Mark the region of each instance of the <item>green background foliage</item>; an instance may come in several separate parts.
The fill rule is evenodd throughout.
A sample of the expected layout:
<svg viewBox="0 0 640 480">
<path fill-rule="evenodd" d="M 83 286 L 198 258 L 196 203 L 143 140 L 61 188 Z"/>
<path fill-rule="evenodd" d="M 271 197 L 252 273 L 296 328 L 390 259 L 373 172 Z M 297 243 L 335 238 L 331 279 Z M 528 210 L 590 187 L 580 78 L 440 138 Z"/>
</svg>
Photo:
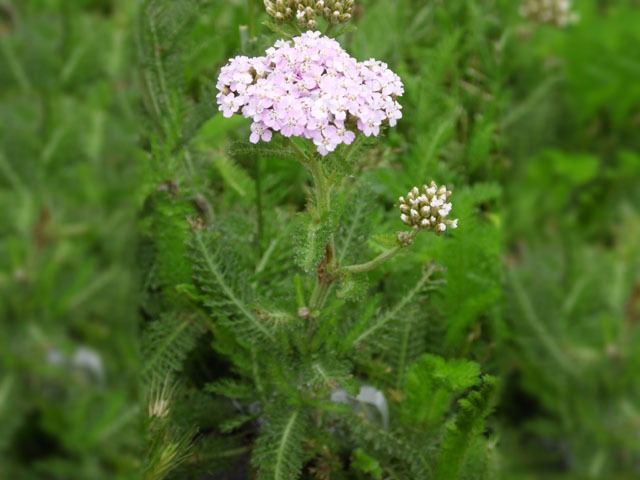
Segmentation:
<svg viewBox="0 0 640 480">
<path fill-rule="evenodd" d="M 267 18 L 260 1 L 174 0 L 0 1 L 0 460 L 0 478 L 146 478 L 399 478 L 635 478 L 640 468 L 640 188 L 640 48 L 640 5 L 634 0 L 574 2 L 581 21 L 565 30 L 523 21 L 514 0 L 357 0 L 353 29 L 338 39 L 358 61 L 372 57 L 385 61 L 404 80 L 403 119 L 378 140 L 366 143 L 346 166 L 337 155 L 328 157 L 327 170 L 346 176 L 334 195 L 331 215 L 318 215 L 309 173 L 297 161 L 293 146 L 276 140 L 260 147 L 247 144 L 249 122 L 237 116 L 226 120 L 217 112 L 214 86 L 220 67 L 236 54 L 260 55 L 278 36 L 262 25 Z M 453 189 L 453 213 L 461 227 L 442 237 L 419 235 L 411 248 L 370 273 L 342 277 L 321 310 L 303 313 L 328 239 L 334 236 L 340 265 L 364 262 L 385 250 L 401 226 L 395 204 L 398 196 L 432 179 Z M 361 387 L 372 386 L 386 398 L 389 417 L 357 395 Z M 167 415 L 148 414 L 156 399 L 167 397 Z M 347 401 L 330 401 L 339 388 Z"/>
</svg>

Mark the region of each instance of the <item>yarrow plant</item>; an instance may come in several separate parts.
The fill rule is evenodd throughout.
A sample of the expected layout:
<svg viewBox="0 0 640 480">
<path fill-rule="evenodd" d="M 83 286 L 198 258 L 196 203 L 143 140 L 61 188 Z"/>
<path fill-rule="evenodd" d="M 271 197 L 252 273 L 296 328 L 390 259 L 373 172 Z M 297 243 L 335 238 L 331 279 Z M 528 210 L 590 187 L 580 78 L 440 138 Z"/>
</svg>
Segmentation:
<svg viewBox="0 0 640 480">
<path fill-rule="evenodd" d="M 385 63 L 372 59 L 359 63 L 342 49 L 338 42 L 317 32 L 307 32 L 289 41 L 280 40 L 261 57 L 251 58 L 244 56 L 235 57 L 222 69 L 217 81 L 219 109 L 226 118 L 238 113 L 252 120 L 250 142 L 271 141 L 274 131 L 285 137 L 299 137 L 312 140 L 318 152 L 324 156 L 335 150 L 338 145 L 353 143 L 358 131 L 366 136 L 379 135 L 381 126 L 388 125 L 393 127 L 402 116 L 401 106 L 396 99 L 404 93 L 402 81 Z"/>
<path fill-rule="evenodd" d="M 400 296 L 367 295 L 368 274 L 411 246 L 420 231 L 441 235 L 459 223 L 448 218 L 453 208 L 450 189 L 432 182 L 412 190 L 399 200 L 400 219 L 409 229 L 368 238 L 374 220 L 367 188 L 355 174 L 366 137 L 378 137 L 386 127 L 394 127 L 402 117 L 403 81 L 385 63 L 372 59 L 361 62 L 351 57 L 334 38 L 328 36 L 336 23 L 349 20 L 354 1 L 265 0 L 268 15 L 283 25 L 273 30 L 291 39 L 279 40 L 260 57 L 236 56 L 223 66 L 217 80 L 217 106 L 225 119 L 239 114 L 250 121 L 249 141 L 232 147 L 229 154 L 245 161 L 256 155 L 256 243 L 236 242 L 238 234 L 252 228 L 245 214 L 240 225 L 235 214 L 216 216 L 216 225 L 208 226 L 205 219 L 186 217 L 192 236 L 188 253 L 193 260 L 194 290 L 179 286 L 201 311 L 210 311 L 215 351 L 229 360 L 233 376 L 207 383 L 206 392 L 233 400 L 234 417 L 220 424 L 220 431 L 247 436 L 245 444 L 251 444 L 251 459 L 257 480 L 281 480 L 301 478 L 358 478 L 378 470 L 377 478 L 428 478 L 436 466 L 433 451 L 441 452 L 438 459 L 448 470 L 436 478 L 458 478 L 446 472 L 463 469 L 460 450 L 472 448 L 466 438 L 481 431 L 495 384 L 485 381 L 475 366 L 431 356 L 418 365 L 418 357 L 427 351 L 426 323 L 422 310 L 428 292 L 442 281 L 433 277 L 443 270 L 431 262 L 416 270 L 409 288 Z M 305 211 L 295 208 L 275 209 L 274 224 L 263 223 L 263 202 L 269 200 L 260 186 L 261 162 L 270 159 L 298 161 L 311 174 Z M 148 412 L 158 426 L 172 411 L 164 393 L 153 396 Z M 430 381 L 441 373 L 462 379 L 444 392 L 433 392 Z M 461 409 L 459 430 L 445 429 L 446 422 L 458 419 L 454 408 L 445 408 L 463 396 L 470 400 Z M 411 408 L 430 402 L 438 402 L 429 419 Z M 300 32 L 302 26 L 313 28 L 320 15 L 327 21 L 324 34 L 319 31 Z M 242 165 L 227 163 L 229 177 L 242 171 Z M 411 370 L 417 376 L 412 385 L 404 381 Z M 396 385 L 396 396 L 389 395 L 387 385 Z M 379 250 L 367 259 L 368 246 Z M 419 429 L 421 442 L 413 442 Z"/>
</svg>

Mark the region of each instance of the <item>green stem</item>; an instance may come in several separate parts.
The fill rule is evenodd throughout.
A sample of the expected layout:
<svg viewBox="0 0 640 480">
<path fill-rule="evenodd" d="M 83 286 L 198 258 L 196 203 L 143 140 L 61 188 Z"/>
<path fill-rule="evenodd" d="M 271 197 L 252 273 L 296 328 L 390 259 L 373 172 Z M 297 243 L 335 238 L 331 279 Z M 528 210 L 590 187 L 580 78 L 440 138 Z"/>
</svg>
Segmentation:
<svg viewBox="0 0 640 480">
<path fill-rule="evenodd" d="M 332 234 L 326 248 L 326 254 L 318 268 L 315 286 L 309 301 L 309 308 L 312 312 L 321 309 L 325 302 L 335 279 L 333 274 L 337 269 L 337 261 L 335 253 L 334 238 Z M 325 174 L 321 161 L 316 158 L 311 158 L 309 162 L 306 164 L 312 175 L 316 197 L 316 210 L 319 218 L 322 222 L 330 211 L 331 205 L 331 197 L 330 199 L 331 186 L 328 178 Z"/>
<path fill-rule="evenodd" d="M 365 263 L 342 267 L 340 271 L 344 272 L 356 274 L 369 272 L 370 271 L 381 265 L 393 257 L 402 250 L 402 246 L 398 245 L 382 253 L 370 261 Z"/>
<path fill-rule="evenodd" d="M 314 184 L 317 202 L 317 210 L 320 218 L 330 211 L 330 187 L 327 176 L 325 175 L 322 164 L 316 159 L 312 159 L 306 164 L 311 173 Z"/>
<path fill-rule="evenodd" d="M 322 308 L 327 298 L 334 280 L 327 278 L 322 278 L 318 275 L 315 286 L 309 301 L 309 310 L 312 312 L 316 311 Z"/>
<path fill-rule="evenodd" d="M 340 270 L 342 272 L 356 274 L 368 272 L 376 268 L 395 256 L 404 248 L 401 244 L 383 252 L 373 259 L 365 263 L 342 267 Z M 410 239 L 414 239 L 418 232 L 417 230 L 413 230 L 409 233 Z"/>
</svg>

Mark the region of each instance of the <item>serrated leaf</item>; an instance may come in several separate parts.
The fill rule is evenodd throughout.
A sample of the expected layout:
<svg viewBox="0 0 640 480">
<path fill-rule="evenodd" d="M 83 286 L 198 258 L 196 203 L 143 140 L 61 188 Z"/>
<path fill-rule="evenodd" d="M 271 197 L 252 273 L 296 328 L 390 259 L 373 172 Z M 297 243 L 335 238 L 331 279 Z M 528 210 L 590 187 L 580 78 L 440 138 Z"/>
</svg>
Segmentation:
<svg viewBox="0 0 640 480">
<path fill-rule="evenodd" d="M 223 433 L 229 433 L 241 427 L 255 418 L 255 416 L 251 415 L 238 415 L 227 420 L 219 424 L 219 430 Z"/>
<path fill-rule="evenodd" d="M 293 37 L 300 34 L 299 30 L 293 26 L 288 24 L 277 24 L 273 22 L 267 20 L 262 23 L 273 32 L 283 37 Z"/>
<path fill-rule="evenodd" d="M 308 427 L 308 421 L 303 412 L 297 409 L 293 410 L 285 405 L 280 405 L 267 416 L 264 428 L 257 440 L 252 455 L 252 463 L 257 469 L 257 480 L 289 480 L 298 478 L 303 466 L 304 456 L 304 434 Z"/>
<path fill-rule="evenodd" d="M 230 158 L 226 156 L 220 156 L 214 160 L 214 166 L 223 179 L 225 184 L 242 197 L 252 201 L 255 196 L 255 188 L 253 180 L 246 171 Z"/>
<path fill-rule="evenodd" d="M 227 398 L 236 399 L 248 399 L 254 397 L 255 390 L 253 386 L 239 381 L 227 378 L 206 384 L 204 390 L 208 392 L 223 396 Z"/>
<path fill-rule="evenodd" d="M 249 291 L 247 291 L 246 279 L 241 276 L 233 257 L 233 251 L 222 251 L 220 243 L 214 232 L 208 231 L 196 231 L 191 242 L 191 255 L 194 260 L 194 276 L 204 294 L 208 295 L 205 304 L 215 313 L 216 317 L 225 318 L 236 334 L 238 339 L 247 343 L 254 343 L 261 340 L 269 342 L 272 346 L 277 343 L 275 336 L 268 326 L 259 318 L 248 302 Z"/>
<path fill-rule="evenodd" d="M 298 266 L 308 273 L 314 271 L 326 253 L 326 247 L 334 230 L 333 223 L 330 216 L 326 216 L 318 222 L 314 221 L 308 213 L 301 213 L 296 216 L 293 236 L 294 238 L 294 258 Z"/>
<path fill-rule="evenodd" d="M 361 274 L 356 275 L 344 274 L 340 280 L 340 285 L 337 292 L 337 296 L 340 298 L 351 301 L 357 301 L 363 299 L 368 290 L 369 284 L 367 275 Z"/>
<path fill-rule="evenodd" d="M 235 158 L 243 157 L 271 159 L 298 160 L 299 155 L 293 148 L 281 146 L 274 142 L 253 144 L 249 142 L 235 142 L 230 145 L 228 149 L 228 154 Z"/>
<path fill-rule="evenodd" d="M 340 36 L 357 30 L 357 26 L 353 24 L 351 24 L 342 27 L 338 29 L 330 35 L 331 37 L 336 38 Z"/>
<path fill-rule="evenodd" d="M 377 234 L 372 237 L 373 242 L 379 245 L 384 249 L 391 248 L 398 246 L 397 234 Z"/>
<path fill-rule="evenodd" d="M 164 377 L 169 374 L 181 370 L 183 361 L 194 346 L 198 337 L 204 332 L 201 320 L 195 315 L 177 317 L 172 315 L 167 315 L 159 320 L 151 322 L 145 329 L 143 352 L 144 364 L 143 375 L 149 377 Z"/>
<path fill-rule="evenodd" d="M 473 391 L 466 398 L 459 400 L 459 409 L 454 423 L 448 425 L 441 447 L 441 451 L 438 461 L 436 480 L 447 480 L 453 478 L 460 478 L 460 473 L 463 468 L 471 450 L 476 446 L 485 428 L 485 419 L 491 412 L 493 408 L 495 395 L 498 385 L 497 379 L 490 376 L 484 376 L 482 387 L 477 391 Z"/>
<path fill-rule="evenodd" d="M 436 425 L 441 419 L 455 397 L 480 382 L 480 369 L 478 364 L 463 359 L 455 360 L 447 360 L 441 357 L 429 354 L 425 354 L 410 368 L 406 375 L 405 388 L 406 399 L 403 417 L 408 424 L 415 425 Z"/>
</svg>

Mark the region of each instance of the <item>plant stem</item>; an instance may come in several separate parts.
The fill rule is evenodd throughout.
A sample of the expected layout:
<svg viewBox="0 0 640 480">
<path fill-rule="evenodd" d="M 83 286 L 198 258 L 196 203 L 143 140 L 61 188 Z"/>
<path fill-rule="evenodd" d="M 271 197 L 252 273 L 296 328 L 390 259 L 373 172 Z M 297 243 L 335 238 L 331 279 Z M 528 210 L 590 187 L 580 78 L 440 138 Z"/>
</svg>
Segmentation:
<svg viewBox="0 0 640 480">
<path fill-rule="evenodd" d="M 404 248 L 402 245 L 398 245 L 383 252 L 373 259 L 365 263 L 342 267 L 340 272 L 352 273 L 356 274 L 361 273 L 365 273 L 376 268 L 395 256 L 397 254 Z M 417 234 L 417 230 L 411 230 L 409 235 L 412 240 Z"/>
<path fill-rule="evenodd" d="M 341 269 L 342 272 L 353 273 L 357 274 L 360 273 L 364 273 L 370 271 L 379 266 L 388 260 L 392 258 L 398 253 L 402 250 L 402 246 L 398 245 L 382 253 L 370 261 L 365 263 L 359 264 L 343 267 Z"/>
<path fill-rule="evenodd" d="M 317 210 L 321 218 L 323 216 L 330 211 L 331 202 L 330 201 L 330 187 L 327 176 L 325 175 L 322 164 L 317 159 L 313 158 L 306 164 L 311 173 L 314 184 L 317 201 Z"/>
<path fill-rule="evenodd" d="M 333 281 L 329 281 L 328 279 L 321 279 L 319 275 L 316 281 L 309 303 L 309 308 L 311 312 L 319 310 L 324 304 L 328 296 Z"/>
<path fill-rule="evenodd" d="M 335 280 L 334 273 L 337 269 L 337 261 L 335 253 L 334 239 L 332 234 L 326 248 L 325 256 L 318 266 L 315 286 L 309 301 L 309 310 L 314 311 L 321 309 L 327 298 L 332 285 Z M 312 175 L 317 202 L 316 207 L 318 216 L 320 221 L 326 220 L 326 215 L 330 212 L 331 204 L 331 185 L 328 178 L 325 174 L 321 161 L 317 158 L 311 158 L 307 164 L 306 164 Z"/>
</svg>

